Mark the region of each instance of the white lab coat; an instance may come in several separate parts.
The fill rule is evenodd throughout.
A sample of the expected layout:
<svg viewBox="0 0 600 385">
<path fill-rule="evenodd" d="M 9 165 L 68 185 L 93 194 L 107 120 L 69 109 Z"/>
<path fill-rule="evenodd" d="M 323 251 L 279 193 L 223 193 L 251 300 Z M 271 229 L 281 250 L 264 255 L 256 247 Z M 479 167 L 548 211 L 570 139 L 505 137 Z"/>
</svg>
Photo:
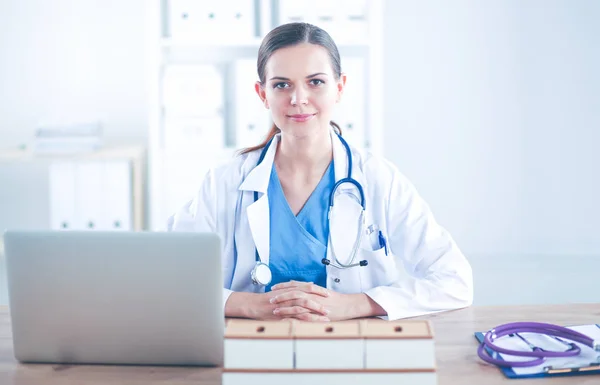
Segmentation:
<svg viewBox="0 0 600 385">
<path fill-rule="evenodd" d="M 327 265 L 327 288 L 343 293 L 365 293 L 387 311 L 387 319 L 392 320 L 434 312 L 465 307 L 472 304 L 473 290 L 471 266 L 446 230 L 437 223 L 427 205 L 421 198 L 412 184 L 390 162 L 352 147 L 353 161 L 352 177 L 363 185 L 366 201 L 366 225 L 375 223 L 387 238 L 388 256 L 383 247 L 375 251 L 367 239 L 362 242 L 356 261 L 368 259 L 368 266 L 341 270 Z M 222 239 L 223 304 L 233 292 L 264 292 L 264 288 L 252 284 L 251 271 L 255 265 L 255 247 L 264 263 L 268 263 L 270 226 L 267 188 L 276 150 L 276 142 L 281 139 L 279 133 L 267 152 L 263 162 L 256 166 L 261 150 L 238 156 L 231 162 L 208 172 L 196 197 L 169 219 L 168 228 L 174 231 L 216 232 Z M 332 131 L 335 181 L 347 176 L 347 153 L 342 143 Z M 254 203 L 254 191 L 259 191 L 260 198 Z M 347 200 L 340 205 L 354 204 Z M 355 236 L 348 236 L 353 241 Z"/>
</svg>

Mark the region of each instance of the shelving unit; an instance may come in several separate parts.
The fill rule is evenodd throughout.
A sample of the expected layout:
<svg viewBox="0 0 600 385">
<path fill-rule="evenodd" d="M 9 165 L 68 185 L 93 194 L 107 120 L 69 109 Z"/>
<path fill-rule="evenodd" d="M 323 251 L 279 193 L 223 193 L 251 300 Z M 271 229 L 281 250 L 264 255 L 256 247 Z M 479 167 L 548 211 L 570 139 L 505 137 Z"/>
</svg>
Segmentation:
<svg viewBox="0 0 600 385">
<path fill-rule="evenodd" d="M 146 42 L 149 115 L 149 226 L 151 230 L 164 230 L 169 216 L 195 195 L 207 170 L 222 162 L 233 159 L 237 150 L 258 143 L 270 127 L 270 117 L 254 93 L 257 52 L 263 37 L 274 27 L 289 21 L 305 21 L 322 27 L 332 35 L 342 55 L 342 71 L 348 73 L 347 91 L 333 119 L 341 125 L 345 136 L 352 144 L 381 154 L 383 149 L 382 101 L 382 48 L 383 0 L 317 0 L 303 1 L 277 0 L 236 0 L 219 3 L 189 0 L 154 0 L 149 2 L 146 11 L 147 37 Z M 211 95 L 222 95 L 219 108 L 206 109 L 206 103 L 196 102 L 197 109 L 191 108 L 181 116 L 173 118 L 173 99 L 165 101 L 165 91 L 174 84 L 179 84 L 182 92 L 181 103 L 188 103 L 195 98 L 212 102 Z M 194 67 L 200 72 L 212 67 L 220 75 L 205 78 L 222 85 L 222 91 L 216 92 L 204 82 L 191 76 L 189 83 L 171 74 L 184 72 Z"/>
<path fill-rule="evenodd" d="M 65 230 L 134 231 L 142 231 L 145 226 L 145 199 L 144 188 L 146 149 L 140 146 L 106 146 L 97 150 L 77 153 L 67 153 L 45 154 L 22 149 L 12 149 L 0 151 L 0 163 L 7 167 L 21 168 L 29 164 L 43 164 L 47 178 L 47 182 L 36 181 L 37 185 L 42 184 L 44 189 L 40 196 L 48 195 L 47 213 L 39 213 L 39 217 L 49 217 L 49 222 L 40 229 Z"/>
</svg>

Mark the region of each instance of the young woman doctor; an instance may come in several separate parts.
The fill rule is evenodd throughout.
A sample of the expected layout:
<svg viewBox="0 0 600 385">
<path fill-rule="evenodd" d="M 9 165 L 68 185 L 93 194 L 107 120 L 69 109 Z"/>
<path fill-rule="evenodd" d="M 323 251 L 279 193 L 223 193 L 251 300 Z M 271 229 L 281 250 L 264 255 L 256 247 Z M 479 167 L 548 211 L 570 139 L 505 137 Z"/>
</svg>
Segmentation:
<svg viewBox="0 0 600 385">
<path fill-rule="evenodd" d="M 332 321 L 371 316 L 379 316 L 390 320 L 469 306 L 472 302 L 472 269 L 451 237 L 435 220 L 426 204 L 409 181 L 388 161 L 349 146 L 342 136 L 339 127 L 330 121 L 335 105 L 341 100 L 346 82 L 336 45 L 327 33 L 318 27 L 304 23 L 291 23 L 275 28 L 266 36 L 259 49 L 257 64 L 259 79 L 254 88 L 266 108 L 270 110 L 274 124 L 264 143 L 244 151 L 229 164 L 212 170 L 206 175 L 199 194 L 170 219 L 170 230 L 213 232 L 221 236 L 224 279 L 224 311 L 226 316 L 265 319 L 294 318 L 307 321 Z"/>
</svg>

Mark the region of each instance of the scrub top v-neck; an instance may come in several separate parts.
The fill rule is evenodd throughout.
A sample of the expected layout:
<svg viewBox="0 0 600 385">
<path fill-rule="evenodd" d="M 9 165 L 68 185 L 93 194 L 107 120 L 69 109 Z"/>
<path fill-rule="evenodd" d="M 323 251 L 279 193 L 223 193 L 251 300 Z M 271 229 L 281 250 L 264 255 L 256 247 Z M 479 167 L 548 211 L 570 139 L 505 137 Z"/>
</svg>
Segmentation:
<svg viewBox="0 0 600 385">
<path fill-rule="evenodd" d="M 327 241 L 329 233 L 327 214 L 330 194 L 335 183 L 334 169 L 332 161 L 318 184 L 297 216 L 294 215 L 285 197 L 275 166 L 272 167 L 268 189 L 270 220 L 270 244 L 269 265 L 272 272 L 272 282 L 266 287 L 266 291 L 270 291 L 273 285 L 291 280 L 312 282 L 325 288 L 326 283 L 326 270 L 321 261 L 327 255 Z"/>
</svg>

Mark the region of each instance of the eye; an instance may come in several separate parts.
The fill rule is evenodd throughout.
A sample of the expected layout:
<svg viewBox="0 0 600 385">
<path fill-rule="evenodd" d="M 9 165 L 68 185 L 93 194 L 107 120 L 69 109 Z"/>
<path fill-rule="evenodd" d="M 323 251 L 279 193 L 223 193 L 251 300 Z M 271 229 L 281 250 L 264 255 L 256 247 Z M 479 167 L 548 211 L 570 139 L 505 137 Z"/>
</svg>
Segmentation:
<svg viewBox="0 0 600 385">
<path fill-rule="evenodd" d="M 275 83 L 273 86 L 273 88 L 277 89 L 281 89 L 288 88 L 289 86 L 289 84 L 285 82 L 278 82 L 280 83 Z"/>
<path fill-rule="evenodd" d="M 323 84 L 325 84 L 325 82 L 320 79 L 312 79 L 310 82 L 311 85 L 315 86 L 319 86 Z"/>
</svg>

